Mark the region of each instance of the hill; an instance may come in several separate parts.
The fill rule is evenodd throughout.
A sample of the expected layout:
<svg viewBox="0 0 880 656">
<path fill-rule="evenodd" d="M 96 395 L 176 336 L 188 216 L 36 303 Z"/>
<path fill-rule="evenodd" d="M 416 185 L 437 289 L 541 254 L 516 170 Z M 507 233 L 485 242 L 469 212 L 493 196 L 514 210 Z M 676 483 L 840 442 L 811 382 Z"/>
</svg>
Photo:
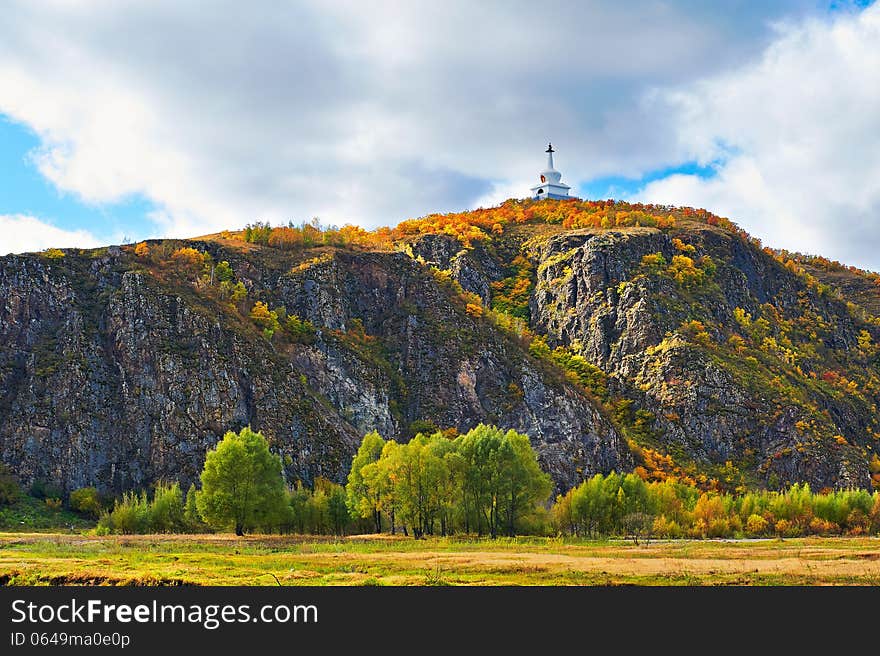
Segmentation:
<svg viewBox="0 0 880 656">
<path fill-rule="evenodd" d="M 870 487 L 880 433 L 876 405 L 880 391 L 880 290 L 871 274 L 763 247 L 731 222 L 701 210 L 613 202 L 509 201 L 496 208 L 405 221 L 393 229 L 249 226 L 246 230 L 187 240 L 153 240 L 141 244 L 89 250 L 68 249 L 0 258 L 0 453 L 26 483 L 44 482 L 70 489 L 91 484 L 113 492 L 172 478 L 187 484 L 197 476 L 205 451 L 226 431 L 249 425 L 264 432 L 284 459 L 288 480 L 343 479 L 362 433 L 371 430 L 399 439 L 433 427 L 461 432 L 485 421 L 527 432 L 561 491 L 593 473 L 636 469 L 646 479 L 687 478 L 706 488 L 776 487 L 807 480 L 815 488 Z"/>
</svg>

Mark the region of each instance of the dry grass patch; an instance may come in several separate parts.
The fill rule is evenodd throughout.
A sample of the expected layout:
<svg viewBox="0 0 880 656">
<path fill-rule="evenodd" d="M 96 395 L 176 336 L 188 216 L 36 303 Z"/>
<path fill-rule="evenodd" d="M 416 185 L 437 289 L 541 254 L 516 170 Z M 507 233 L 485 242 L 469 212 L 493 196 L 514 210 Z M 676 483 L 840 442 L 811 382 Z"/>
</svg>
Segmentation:
<svg viewBox="0 0 880 656">
<path fill-rule="evenodd" d="M 552 539 L 492 540 L 445 538 L 422 540 L 385 536 L 359 536 L 340 540 L 307 536 L 118 536 L 104 537 L 54 534 L 0 534 L 0 582 L 23 584 L 150 585 L 488 585 L 667 585 L 880 584 L 880 540 L 873 538 L 808 538 L 792 540 L 738 541 L 660 541 L 638 546 L 621 541 L 590 542 Z"/>
</svg>

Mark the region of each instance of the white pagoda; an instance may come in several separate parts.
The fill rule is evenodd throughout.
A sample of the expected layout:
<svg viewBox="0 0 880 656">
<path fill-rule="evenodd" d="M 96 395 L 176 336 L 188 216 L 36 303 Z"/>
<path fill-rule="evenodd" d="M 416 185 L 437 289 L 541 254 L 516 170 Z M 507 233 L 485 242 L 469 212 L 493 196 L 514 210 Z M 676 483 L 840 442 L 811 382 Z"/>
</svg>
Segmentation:
<svg viewBox="0 0 880 656">
<path fill-rule="evenodd" d="M 531 188 L 533 198 L 538 199 L 569 199 L 569 186 L 561 182 L 561 173 L 554 168 L 553 155 L 554 151 L 552 144 L 548 144 L 547 153 L 547 168 L 540 175 L 540 185 Z"/>
</svg>

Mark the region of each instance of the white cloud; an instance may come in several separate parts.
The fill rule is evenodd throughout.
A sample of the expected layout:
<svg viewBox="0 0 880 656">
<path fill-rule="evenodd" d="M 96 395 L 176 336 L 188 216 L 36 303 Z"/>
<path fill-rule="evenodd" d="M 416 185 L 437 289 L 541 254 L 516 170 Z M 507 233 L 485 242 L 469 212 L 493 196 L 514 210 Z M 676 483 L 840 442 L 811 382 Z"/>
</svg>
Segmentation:
<svg viewBox="0 0 880 656">
<path fill-rule="evenodd" d="M 95 247 L 101 244 L 98 239 L 85 230 L 76 230 L 72 231 L 61 229 L 32 216 L 22 215 L 0 215 L 0 256 L 12 253 L 20 253 L 41 251 L 51 247 L 62 248 L 70 247 L 87 248 Z"/>
<path fill-rule="evenodd" d="M 495 196 L 492 185 L 532 179 L 543 163 L 543 145 L 550 139 L 558 146 L 570 185 L 597 175 L 636 174 L 666 161 L 671 146 L 660 115 L 643 115 L 637 101 L 646 83 L 677 84 L 728 68 L 762 49 L 771 35 L 765 22 L 803 4 L 800 0 L 711 6 L 693 1 L 620 3 L 598 0 L 579 2 L 441 2 L 216 2 L 208 12 L 200 4 L 158 0 L 104 3 L 10 1 L 4 3 L 0 32 L 0 112 L 32 128 L 44 144 L 36 157 L 40 170 L 58 187 L 95 204 L 140 193 L 158 206 L 153 226 L 176 236 L 238 226 L 255 219 L 300 220 L 316 215 L 327 221 L 385 224 L 432 211 L 461 209 Z"/>
<path fill-rule="evenodd" d="M 473 207 L 477 208 L 481 207 L 485 208 L 497 205 L 510 198 L 521 198 L 528 197 L 530 193 L 530 188 L 539 183 L 535 180 L 522 180 L 511 182 L 504 181 L 492 183 L 490 189 L 472 203 Z M 540 169 L 536 164 L 535 169 Z"/>
<path fill-rule="evenodd" d="M 844 14 L 832 20 L 813 20 L 782 26 L 778 38 L 753 65 L 653 96 L 655 109 L 664 113 L 672 110 L 680 157 L 707 164 L 715 162 L 717 176 L 706 178 L 678 174 L 650 183 L 635 196 L 647 201 L 704 207 L 731 218 L 769 245 L 821 254 L 849 263 L 880 270 L 880 47 L 880 6 L 875 5 L 857 14 Z"/>
</svg>

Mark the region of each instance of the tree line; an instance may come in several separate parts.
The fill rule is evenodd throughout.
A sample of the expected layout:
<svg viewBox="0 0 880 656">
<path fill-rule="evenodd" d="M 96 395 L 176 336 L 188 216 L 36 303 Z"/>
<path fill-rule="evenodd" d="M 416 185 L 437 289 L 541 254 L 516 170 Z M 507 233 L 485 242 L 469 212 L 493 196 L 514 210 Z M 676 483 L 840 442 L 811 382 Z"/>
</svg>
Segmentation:
<svg viewBox="0 0 880 656">
<path fill-rule="evenodd" d="M 70 492 L 68 507 L 98 519 L 97 533 L 163 533 L 222 531 L 335 535 L 388 532 L 415 536 L 464 534 L 495 537 L 523 534 L 587 537 L 690 538 L 880 534 L 880 491 L 856 489 L 814 493 L 807 484 L 797 484 L 784 491 L 757 491 L 734 494 L 702 490 L 691 481 L 672 476 L 662 481 L 645 480 L 644 472 L 597 474 L 550 501 L 551 479 L 541 468 L 526 434 L 482 424 L 462 435 L 453 431 L 419 432 L 406 444 L 386 439 L 374 431 L 365 435 L 353 460 L 345 487 L 319 477 L 312 487 L 286 484 L 281 457 L 272 453 L 264 436 L 248 428 L 229 433 L 207 454 L 199 485 L 191 485 L 185 493 L 177 482 L 159 483 L 151 494 L 131 490 L 109 505 L 93 486 Z M 2 479 L 3 502 L 12 503 L 17 494 L 13 475 L 4 469 Z"/>
<path fill-rule="evenodd" d="M 549 496 L 553 486 L 549 475 L 542 471 L 527 436 L 512 430 L 504 431 L 496 427 L 481 424 L 468 432 L 450 439 L 442 431 L 429 435 L 419 433 L 405 444 L 384 440 L 376 431 L 366 435 L 353 461 L 346 488 L 349 509 L 357 516 L 370 519 L 376 532 L 380 532 L 386 523 L 394 534 L 399 522 L 404 533 L 409 529 L 416 538 L 429 534 L 447 535 L 456 532 L 513 536 L 524 527 Z"/>
<path fill-rule="evenodd" d="M 319 477 L 311 489 L 298 482 L 289 488 L 285 483 L 281 458 L 272 454 L 263 435 L 248 428 L 226 434 L 214 449 L 208 451 L 198 489 L 192 484 L 185 495 L 178 483 L 160 483 L 151 496 L 144 492 L 128 492 L 103 511 L 96 488 L 85 488 L 71 493 L 71 506 L 98 514 L 98 533 L 200 532 L 233 530 L 238 536 L 251 531 L 287 533 L 341 534 L 389 531 L 419 538 L 428 535 L 448 535 L 461 532 L 494 537 L 534 531 L 546 515 L 545 504 L 553 487 L 549 475 L 542 471 L 527 436 L 512 430 L 504 431 L 493 426 L 480 425 L 467 433 L 453 438 L 443 432 L 415 435 L 407 444 L 383 439 L 377 432 L 366 434 L 357 453 L 345 487 Z"/>
<path fill-rule="evenodd" d="M 839 490 L 815 494 L 806 483 L 794 485 L 783 491 L 756 491 L 737 494 L 702 491 L 694 485 L 671 479 L 660 482 L 647 482 L 636 474 L 612 474 L 597 474 L 557 498 L 551 512 L 554 533 L 590 537 L 612 536 L 680 538 L 785 537 L 846 534 L 861 535 L 880 533 L 880 491 L 872 493 L 862 489 Z"/>
</svg>

